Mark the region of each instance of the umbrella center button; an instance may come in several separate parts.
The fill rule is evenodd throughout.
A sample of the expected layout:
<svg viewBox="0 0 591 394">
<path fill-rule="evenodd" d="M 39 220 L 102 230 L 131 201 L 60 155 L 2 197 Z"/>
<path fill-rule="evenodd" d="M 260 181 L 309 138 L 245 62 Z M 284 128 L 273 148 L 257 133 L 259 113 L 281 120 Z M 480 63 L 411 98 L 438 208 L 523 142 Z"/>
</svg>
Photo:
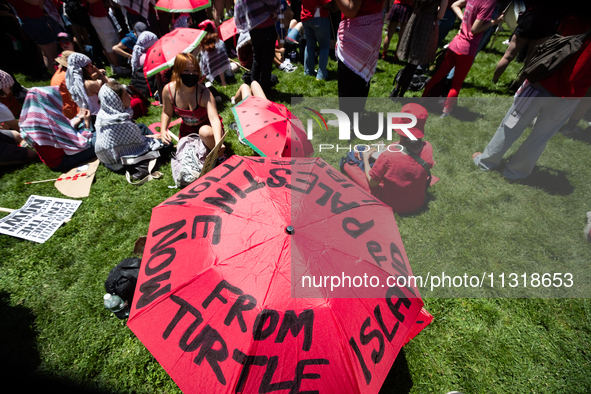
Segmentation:
<svg viewBox="0 0 591 394">
<path fill-rule="evenodd" d="M 293 235 L 295 231 L 294 227 L 290 225 L 285 228 L 285 232 L 290 235 Z"/>
</svg>

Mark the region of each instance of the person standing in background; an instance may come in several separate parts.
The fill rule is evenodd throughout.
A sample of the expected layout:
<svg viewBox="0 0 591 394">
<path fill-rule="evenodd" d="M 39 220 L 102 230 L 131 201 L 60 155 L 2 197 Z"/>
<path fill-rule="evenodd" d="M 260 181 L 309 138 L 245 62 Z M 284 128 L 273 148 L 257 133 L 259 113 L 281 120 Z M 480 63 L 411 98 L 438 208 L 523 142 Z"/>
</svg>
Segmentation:
<svg viewBox="0 0 591 394">
<path fill-rule="evenodd" d="M 14 9 L 20 21 L 21 26 L 26 33 L 34 40 L 42 51 L 45 65 L 50 75 L 52 75 L 55 69 L 53 65 L 53 62 L 58 53 L 55 38 L 58 32 L 54 32 L 50 29 L 43 10 L 43 0 L 7 0 Z"/>
<path fill-rule="evenodd" d="M 253 49 L 253 63 L 251 71 L 252 80 L 259 82 L 266 94 L 269 95 L 271 88 L 271 74 L 275 52 L 275 44 L 277 37 L 277 33 L 275 27 L 275 21 L 280 9 L 280 0 L 236 0 L 235 6 L 234 16 L 237 28 L 240 33 L 250 32 Z"/>
</svg>

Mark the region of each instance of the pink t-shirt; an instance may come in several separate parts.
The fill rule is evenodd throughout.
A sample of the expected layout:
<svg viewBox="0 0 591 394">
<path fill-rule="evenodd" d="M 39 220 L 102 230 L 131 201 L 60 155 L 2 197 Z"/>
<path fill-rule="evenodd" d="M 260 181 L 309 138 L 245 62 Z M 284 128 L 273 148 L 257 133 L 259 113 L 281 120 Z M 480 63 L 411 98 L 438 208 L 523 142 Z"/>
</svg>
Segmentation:
<svg viewBox="0 0 591 394">
<path fill-rule="evenodd" d="M 473 25 L 477 19 L 485 21 L 490 21 L 494 10 L 495 0 L 467 0 L 467 3 L 463 13 L 463 18 L 461 27 L 459 32 L 454 38 L 448 48 L 455 53 L 462 55 L 476 56 L 478 46 L 484 32 L 474 35 L 470 32 Z"/>
</svg>

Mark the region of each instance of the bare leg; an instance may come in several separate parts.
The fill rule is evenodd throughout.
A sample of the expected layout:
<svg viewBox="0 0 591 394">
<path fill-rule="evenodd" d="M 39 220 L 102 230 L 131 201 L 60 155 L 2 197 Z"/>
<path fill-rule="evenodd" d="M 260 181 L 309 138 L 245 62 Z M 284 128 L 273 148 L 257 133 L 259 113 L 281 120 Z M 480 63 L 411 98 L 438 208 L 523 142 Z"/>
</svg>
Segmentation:
<svg viewBox="0 0 591 394">
<path fill-rule="evenodd" d="M 259 97 L 266 98 L 266 96 L 263 89 L 260 84 L 256 81 L 253 81 L 251 84 L 250 89 L 254 97 Z"/>
<path fill-rule="evenodd" d="M 234 97 L 235 102 L 237 103 L 241 101 L 244 98 L 251 95 L 251 91 L 250 87 L 246 84 L 242 84 L 239 88 Z"/>
<path fill-rule="evenodd" d="M 212 127 L 209 125 L 204 125 L 199 128 L 199 136 L 209 150 L 212 150 L 215 146 L 215 140 Z"/>
<path fill-rule="evenodd" d="M 218 26 L 222 23 L 224 16 L 223 12 L 224 6 L 224 0 L 214 0 L 214 4 L 213 5 L 212 10 L 214 21 L 217 27 Z"/>
<path fill-rule="evenodd" d="M 390 42 L 396 30 L 397 24 L 397 22 L 390 22 L 388 26 L 388 29 L 386 37 L 384 38 L 383 45 L 383 56 L 381 57 L 385 57 L 389 48 Z"/>
<path fill-rule="evenodd" d="M 50 74 L 52 75 L 55 73 L 55 69 L 53 65 L 54 64 L 54 60 L 58 55 L 55 42 L 50 43 L 52 44 L 39 45 L 42 52 L 45 64 Z"/>
</svg>

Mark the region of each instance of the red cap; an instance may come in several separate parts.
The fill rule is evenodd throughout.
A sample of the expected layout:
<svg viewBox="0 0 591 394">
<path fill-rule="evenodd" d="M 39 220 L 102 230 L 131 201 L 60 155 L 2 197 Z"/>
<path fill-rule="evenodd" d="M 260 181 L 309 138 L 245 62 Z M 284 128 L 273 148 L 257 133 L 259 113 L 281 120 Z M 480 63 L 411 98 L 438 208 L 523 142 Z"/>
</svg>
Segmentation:
<svg viewBox="0 0 591 394">
<path fill-rule="evenodd" d="M 424 129 L 428 116 L 428 111 L 422 106 L 418 104 L 414 103 L 410 103 L 402 106 L 401 112 L 405 113 L 409 113 L 415 115 L 417 119 L 417 124 L 412 128 L 408 129 L 412 134 L 415 138 L 419 139 L 424 137 Z M 393 124 L 407 124 L 413 122 L 408 118 L 393 118 Z M 407 137 L 404 131 L 400 129 L 394 129 L 398 134 L 402 136 Z"/>
</svg>

